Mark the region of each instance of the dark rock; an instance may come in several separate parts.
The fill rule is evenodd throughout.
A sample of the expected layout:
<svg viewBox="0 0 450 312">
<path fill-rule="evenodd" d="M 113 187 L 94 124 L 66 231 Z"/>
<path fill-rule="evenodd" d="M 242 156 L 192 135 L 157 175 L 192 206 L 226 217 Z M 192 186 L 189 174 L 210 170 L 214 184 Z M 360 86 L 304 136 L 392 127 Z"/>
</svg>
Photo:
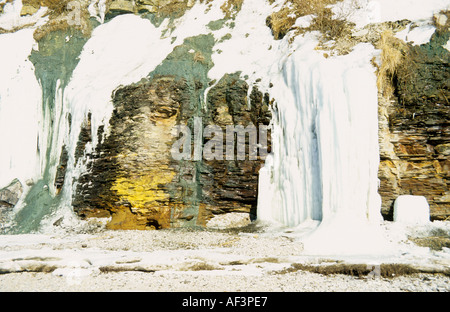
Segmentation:
<svg viewBox="0 0 450 312">
<path fill-rule="evenodd" d="M 254 216 L 256 212 L 258 173 L 264 159 L 259 156 L 255 160 L 238 160 L 233 156 L 233 160 L 210 160 L 193 158 L 177 160 L 172 157 L 171 148 L 177 139 L 174 131 L 177 125 L 187 126 L 191 133 L 189 148 L 194 149 L 194 120 L 201 120 L 202 126 L 218 125 L 225 136 L 227 125 L 268 125 L 270 121 L 270 97 L 254 88 L 247 99 L 249 88 L 247 83 L 239 78 L 239 74 L 227 75 L 210 89 L 207 102 L 203 104 L 203 95 L 206 88 L 211 85 L 206 73 L 213 65 L 211 57 L 214 38 L 208 34 L 186 39 L 183 45 L 179 46 L 144 80 L 136 84 L 120 88 L 114 92 L 114 109 L 109 126 L 109 135 L 101 141 L 92 155 L 87 155 L 88 172 L 80 177 L 73 201 L 74 210 L 83 218 L 113 216 L 107 227 L 114 229 L 156 229 L 172 227 L 187 227 L 204 226 L 213 215 L 230 212 L 245 212 Z M 80 151 L 84 149 L 83 145 L 88 136 L 80 135 Z M 202 143 L 212 142 L 221 143 L 205 136 Z M 235 153 L 234 145 L 231 150 Z"/>
<path fill-rule="evenodd" d="M 191 153 L 189 159 L 176 160 L 172 157 L 171 148 L 178 139 L 174 131 L 178 125 L 185 126 L 190 130 L 190 144 L 191 152 L 195 147 L 194 123 L 200 119 L 203 127 L 215 125 L 221 128 L 224 140 L 227 125 L 255 126 L 268 125 L 270 121 L 270 97 L 253 88 L 248 99 L 249 86 L 237 74 L 225 76 L 209 90 L 207 101 L 203 103 L 203 93 L 210 84 L 207 73 L 212 66 L 211 56 L 214 38 L 208 34 L 186 39 L 184 44 L 178 47 L 150 74 L 148 79 L 132 85 L 120 88 L 114 92 L 114 109 L 109 126 L 109 134 L 97 147 L 96 152 L 88 156 L 88 172 L 80 177 L 73 201 L 74 210 L 83 217 L 113 216 L 107 227 L 114 229 L 156 229 L 172 227 L 189 227 L 204 226 L 215 213 L 242 212 L 256 215 L 258 172 L 264 160 L 259 156 L 254 160 L 249 159 L 247 146 L 246 159 L 238 160 L 235 156 L 236 147 L 232 145 L 233 160 L 226 160 L 226 144 L 222 145 L 224 154 L 222 160 L 195 159 Z M 221 144 L 220 140 L 204 136 L 200 144 L 211 142 Z M 80 135 L 80 147 L 83 140 Z"/>
</svg>

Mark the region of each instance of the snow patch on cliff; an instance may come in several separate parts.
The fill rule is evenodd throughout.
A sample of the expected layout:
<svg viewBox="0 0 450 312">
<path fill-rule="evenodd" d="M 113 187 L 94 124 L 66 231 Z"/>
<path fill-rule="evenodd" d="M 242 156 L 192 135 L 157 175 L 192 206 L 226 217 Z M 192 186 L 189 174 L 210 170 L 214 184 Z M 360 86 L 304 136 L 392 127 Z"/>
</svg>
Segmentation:
<svg viewBox="0 0 450 312">
<path fill-rule="evenodd" d="M 24 186 L 26 180 L 35 177 L 40 173 L 37 165 L 39 157 L 37 144 L 41 101 L 41 88 L 35 76 L 33 64 L 27 59 L 35 43 L 33 36 L 33 29 L 26 29 L 13 33 L 0 35 L 0 66 L 1 70 L 0 79 L 0 145 L 1 149 L 0 156 L 0 189 L 10 183 L 14 178 L 18 178 Z"/>
</svg>

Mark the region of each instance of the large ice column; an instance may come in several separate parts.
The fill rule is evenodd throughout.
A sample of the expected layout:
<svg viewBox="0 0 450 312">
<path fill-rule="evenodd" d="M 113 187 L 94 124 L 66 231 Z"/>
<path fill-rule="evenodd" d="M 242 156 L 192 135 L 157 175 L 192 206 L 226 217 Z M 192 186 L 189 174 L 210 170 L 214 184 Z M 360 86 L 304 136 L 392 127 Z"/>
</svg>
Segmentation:
<svg viewBox="0 0 450 312">
<path fill-rule="evenodd" d="M 322 54 L 314 50 L 314 41 L 305 40 L 287 60 L 282 68 L 283 75 L 273 85 L 277 87 L 272 94 L 277 102 L 275 113 L 273 135 L 273 154 L 261 172 L 261 190 L 258 208 L 258 216 L 263 220 L 274 221 L 290 227 L 300 227 L 313 221 L 320 222 L 320 226 L 310 234 L 305 243 L 306 249 L 314 253 L 344 252 L 347 247 L 364 252 L 361 248 L 366 245 L 370 245 L 370 252 L 379 238 L 371 226 L 381 219 L 377 172 L 379 162 L 377 92 L 374 69 L 369 63 L 375 52 L 370 45 L 361 45 L 348 55 L 325 59 Z M 356 244 L 355 238 L 362 239 L 362 244 Z"/>
<path fill-rule="evenodd" d="M 259 193 L 258 215 L 260 219 L 265 219 L 269 221 L 275 221 L 290 227 L 294 227 L 308 220 L 321 220 L 321 204 L 322 198 L 320 184 L 320 165 L 318 161 L 318 146 L 316 128 L 317 103 L 314 92 L 314 84 L 317 80 L 316 71 L 308 68 L 306 59 L 304 69 L 299 68 L 301 60 L 304 55 L 299 51 L 288 59 L 283 70 L 283 74 L 274 84 L 274 90 L 270 93 L 277 101 L 276 107 L 274 111 L 274 125 L 272 135 L 272 155 L 267 160 L 266 167 L 262 169 L 262 175 L 267 174 L 271 180 L 268 184 L 260 181 L 261 189 Z"/>
<path fill-rule="evenodd" d="M 40 174 L 38 142 L 39 130 L 39 116 L 41 108 L 41 89 L 34 73 L 34 65 L 27 59 L 34 44 L 33 29 L 26 29 L 13 33 L 0 35 L 0 163 L 0 189 L 17 177 L 23 184 L 27 179 L 34 178 Z"/>
<path fill-rule="evenodd" d="M 357 48 L 352 54 L 325 62 L 320 63 L 317 83 L 314 87 L 317 98 L 317 113 L 315 117 L 321 180 L 323 221 L 333 218 L 335 214 L 350 215 L 359 219 L 377 221 L 381 220 L 380 205 L 380 198 L 377 191 L 378 185 L 378 170 L 379 160 L 378 137 L 378 103 L 374 69 L 368 60 L 373 56 L 374 50 L 369 44 Z"/>
</svg>

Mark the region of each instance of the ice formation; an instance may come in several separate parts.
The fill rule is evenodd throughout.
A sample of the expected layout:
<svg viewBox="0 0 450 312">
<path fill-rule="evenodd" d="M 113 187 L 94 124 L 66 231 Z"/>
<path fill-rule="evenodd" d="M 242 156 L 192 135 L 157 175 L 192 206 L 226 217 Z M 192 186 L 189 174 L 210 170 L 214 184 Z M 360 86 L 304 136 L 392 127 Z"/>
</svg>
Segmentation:
<svg viewBox="0 0 450 312">
<path fill-rule="evenodd" d="M 398 222 L 406 224 L 427 224 L 430 220 L 430 209 L 427 200 L 424 196 L 402 195 L 397 198 L 394 204 L 394 222 Z"/>
<path fill-rule="evenodd" d="M 377 174 L 379 158 L 378 153 L 378 143 L 377 93 L 374 72 L 369 60 L 376 53 L 370 45 L 361 45 L 348 55 L 331 59 L 327 59 L 313 49 L 312 42 L 307 40 L 286 61 L 282 71 L 283 75 L 274 84 L 279 86 L 274 94 L 278 104 L 274 123 L 273 142 L 273 156 L 267 163 L 261 177 L 262 190 L 258 205 L 258 215 L 262 218 L 292 227 L 321 223 L 310 246 L 326 246 L 326 251 L 331 251 L 333 246 L 350 244 L 356 247 L 355 238 L 364 240 L 359 245 L 367 245 L 367 240 L 372 238 L 370 234 L 365 238 L 363 233 L 370 228 L 369 224 L 381 221 L 380 206 L 380 198 L 377 192 L 378 181 Z"/>
<path fill-rule="evenodd" d="M 27 59 L 34 45 L 33 29 L 25 29 L 14 33 L 0 35 L 0 42 L 0 134 L 0 145 L 3 149 L 0 153 L 0 188 L 4 187 L 15 178 L 20 179 L 24 185 L 26 180 L 37 177 L 40 173 L 36 165 L 39 160 L 37 148 L 39 121 L 41 90 L 34 73 L 34 65 Z"/>
</svg>

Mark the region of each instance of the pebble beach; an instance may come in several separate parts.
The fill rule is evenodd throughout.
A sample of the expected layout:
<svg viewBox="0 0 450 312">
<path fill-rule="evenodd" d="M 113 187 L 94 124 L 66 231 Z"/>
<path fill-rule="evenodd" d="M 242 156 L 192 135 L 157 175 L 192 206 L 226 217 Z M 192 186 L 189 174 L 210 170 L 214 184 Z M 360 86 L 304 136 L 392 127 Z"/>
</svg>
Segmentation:
<svg viewBox="0 0 450 312">
<path fill-rule="evenodd" d="M 70 233 L 11 235 L 0 235 L 0 292 L 94 292 L 131 291 L 160 292 L 450 292 L 450 285 L 448 247 L 434 253 L 428 247 L 420 247 L 404 241 L 402 247 L 412 252 L 403 252 L 404 259 L 379 259 L 378 266 L 371 260 L 331 257 L 320 257 L 304 254 L 302 243 L 287 234 L 274 234 L 263 231 L 203 230 L 180 229 L 153 231 L 113 231 L 101 229 L 88 233 Z M 395 265 L 390 271 L 385 269 L 388 264 Z M 399 263 L 403 263 L 403 270 L 398 267 Z"/>
</svg>

